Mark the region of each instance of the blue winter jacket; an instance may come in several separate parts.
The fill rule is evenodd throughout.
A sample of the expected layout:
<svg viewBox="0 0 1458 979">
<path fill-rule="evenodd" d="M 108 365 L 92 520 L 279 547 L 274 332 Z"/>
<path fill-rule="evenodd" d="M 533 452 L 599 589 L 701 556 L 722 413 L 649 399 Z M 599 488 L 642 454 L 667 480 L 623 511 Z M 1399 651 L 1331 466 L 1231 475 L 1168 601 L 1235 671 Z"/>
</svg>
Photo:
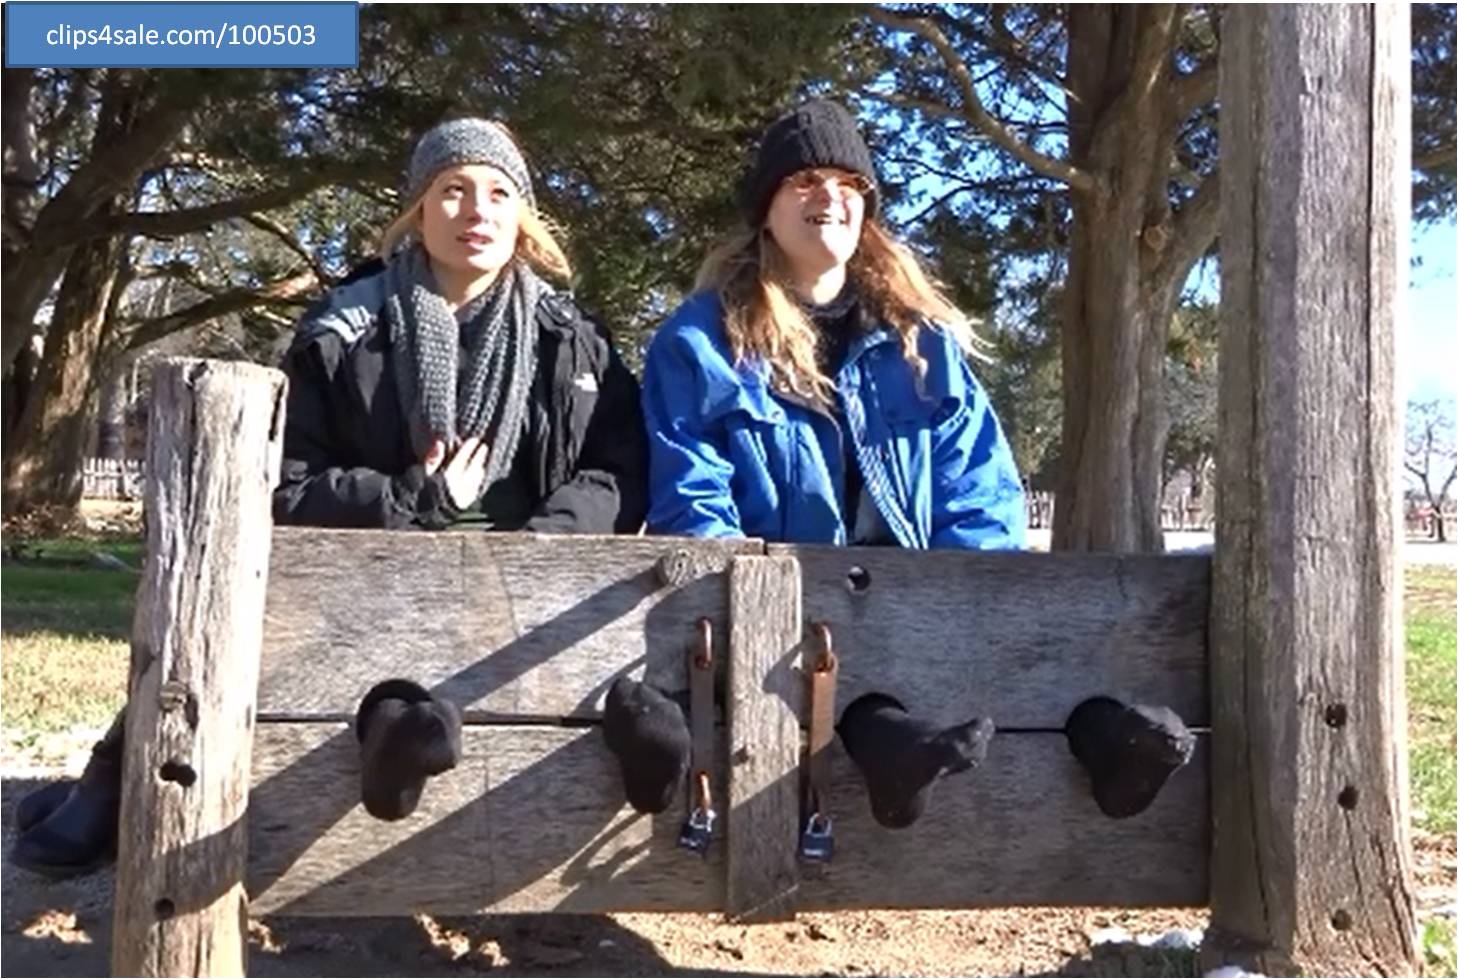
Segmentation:
<svg viewBox="0 0 1458 979">
<path fill-rule="evenodd" d="M 764 365 L 735 365 L 724 331 L 722 306 L 716 294 L 705 292 L 690 297 L 659 330 L 648 349 L 642 388 L 650 447 L 650 532 L 703 537 L 756 537 L 778 542 L 846 544 L 853 525 L 861 541 L 868 519 L 878 528 L 869 540 L 916 548 L 1018 549 L 1025 545 L 1026 521 L 1022 487 L 1011 452 L 987 398 L 952 336 L 937 327 L 920 330 L 919 350 L 927 369 L 920 380 L 904 356 L 896 333 L 882 327 L 855 340 L 835 380 L 846 432 L 828 412 L 771 390 Z M 843 438 L 851 438 L 863 477 L 861 517 L 846 518 Z"/>
</svg>

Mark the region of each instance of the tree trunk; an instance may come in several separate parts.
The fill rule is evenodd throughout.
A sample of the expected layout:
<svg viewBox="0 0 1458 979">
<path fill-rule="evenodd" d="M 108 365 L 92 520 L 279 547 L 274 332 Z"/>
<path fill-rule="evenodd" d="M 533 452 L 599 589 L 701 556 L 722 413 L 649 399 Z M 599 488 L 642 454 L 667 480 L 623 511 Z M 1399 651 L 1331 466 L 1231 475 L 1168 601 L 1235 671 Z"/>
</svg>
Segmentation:
<svg viewBox="0 0 1458 979">
<path fill-rule="evenodd" d="M 25 406 L 29 403 L 43 352 L 44 336 L 36 334 L 20 348 L 9 369 L 4 373 L 3 388 L 3 431 L 4 443 L 9 445 L 19 429 L 19 421 Z"/>
<path fill-rule="evenodd" d="M 11 228 L 12 207 L 7 197 L 4 265 L 0 277 L 0 365 L 8 367 L 27 338 L 36 330 L 36 315 L 81 246 L 75 244 L 77 229 L 102 219 L 101 213 L 121 194 L 129 197 L 140 175 L 178 134 L 206 95 L 206 88 L 190 78 L 170 81 L 167 74 L 108 69 L 102 84 L 102 102 L 88 158 L 36 215 L 32 226 Z M 7 158 L 23 146 L 28 129 L 8 126 L 5 130 Z"/>
<path fill-rule="evenodd" d="M 14 437 L 7 443 L 3 482 L 4 512 L 9 515 L 40 506 L 74 508 L 79 502 L 82 488 L 81 471 L 96 404 L 96 377 L 125 238 L 98 238 L 76 249 L 66 270 L 46 340 L 43 358 Z"/>
<path fill-rule="evenodd" d="M 95 455 L 99 458 L 121 460 L 126 457 L 126 428 L 129 403 L 129 384 L 138 352 L 132 351 L 112 358 L 106 368 L 100 391 Z"/>
<path fill-rule="evenodd" d="M 4 68 L 3 73 L 3 176 L 3 252 L 6 263 L 16 260 L 23 250 L 28 238 L 28 230 L 32 225 L 41 203 L 40 185 L 42 173 L 38 157 L 37 136 L 32 101 L 35 82 L 35 70 L 31 68 Z"/>
<path fill-rule="evenodd" d="M 1162 551 L 1160 495 L 1168 418 L 1163 399 L 1165 347 L 1178 289 L 1189 269 L 1171 269 L 1162 261 L 1170 217 L 1166 176 L 1174 135 L 1167 89 L 1175 11 L 1166 7 L 1140 8 L 1093 5 L 1072 8 L 1069 17 L 1069 59 L 1071 154 L 1074 164 L 1101 177 L 1093 191 L 1072 190 L 1073 218 L 1061 337 L 1064 391 L 1062 462 L 1054 521 L 1053 548 L 1059 550 L 1133 552 Z"/>
</svg>

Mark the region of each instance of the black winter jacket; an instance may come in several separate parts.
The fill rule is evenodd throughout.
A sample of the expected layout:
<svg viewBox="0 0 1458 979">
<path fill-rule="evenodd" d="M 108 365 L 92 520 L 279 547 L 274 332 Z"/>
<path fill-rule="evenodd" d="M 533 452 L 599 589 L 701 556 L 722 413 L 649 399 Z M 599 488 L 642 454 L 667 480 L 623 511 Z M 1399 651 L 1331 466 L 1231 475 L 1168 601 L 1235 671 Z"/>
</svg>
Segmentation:
<svg viewBox="0 0 1458 979">
<path fill-rule="evenodd" d="M 384 321 L 385 275 L 381 271 L 357 276 L 334 289 L 305 314 L 282 366 L 290 381 L 280 484 L 273 495 L 276 522 L 319 526 L 440 529 L 463 517 L 450 501 L 439 472 L 428 479 L 412 451 L 391 365 L 392 347 Z M 606 331 L 584 315 L 569 295 L 545 291 L 538 305 L 538 364 L 525 431 L 508 478 L 497 483 L 478 506 L 492 529 L 610 534 L 637 532 L 645 516 L 647 477 L 646 438 L 637 382 L 619 358 Z"/>
</svg>

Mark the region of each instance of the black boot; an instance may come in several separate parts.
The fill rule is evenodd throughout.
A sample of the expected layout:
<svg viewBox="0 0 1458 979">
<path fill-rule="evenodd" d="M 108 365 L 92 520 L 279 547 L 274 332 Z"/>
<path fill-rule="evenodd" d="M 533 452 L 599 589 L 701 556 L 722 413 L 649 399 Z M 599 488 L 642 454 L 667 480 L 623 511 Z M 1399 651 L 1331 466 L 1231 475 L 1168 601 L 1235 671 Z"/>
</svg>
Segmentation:
<svg viewBox="0 0 1458 979">
<path fill-rule="evenodd" d="M 963 724 L 941 730 L 911 716 L 900 702 L 889 696 L 874 693 L 861 696 L 844 710 L 836 729 L 850 757 L 861 771 L 867 786 L 873 817 L 887 828 L 904 828 L 914 823 L 925 810 L 933 784 L 940 776 L 964 771 L 982 763 L 995 728 L 992 720 L 975 718 Z"/>
<path fill-rule="evenodd" d="M 77 779 L 64 778 L 48 784 L 30 792 L 19 801 L 13 815 L 13 824 L 18 832 L 24 832 L 45 819 L 66 800 L 77 785 Z"/>
<path fill-rule="evenodd" d="M 1072 752 L 1091 777 L 1094 799 L 1101 810 L 1113 819 L 1134 816 L 1148 807 L 1171 774 L 1190 760 L 1196 741 L 1179 717 L 1167 707 L 1128 706 L 1110 697 L 1094 697 L 1081 702 L 1070 715 L 1064 729 Z"/>
<path fill-rule="evenodd" d="M 664 812 L 672 803 L 675 794 L 686 778 L 691 760 L 691 737 L 684 711 L 679 704 L 654 687 L 621 676 L 614 682 L 607 695 L 603 719 L 604 736 L 608 747 L 618 758 L 628 801 L 637 812 L 651 814 Z"/>
<path fill-rule="evenodd" d="M 369 691 L 357 711 L 355 729 L 362 748 L 361 798 L 368 813 L 382 820 L 402 820 L 416 809 L 427 778 L 455 768 L 462 756 L 462 725 L 460 711 L 453 703 L 432 697 L 422 686 L 407 680 L 395 679 L 378 684 Z"/>
<path fill-rule="evenodd" d="M 57 879 L 90 873 L 114 858 L 120 805 L 125 711 L 119 713 L 102 741 L 95 745 L 85 770 L 63 798 L 59 798 L 61 782 L 30 793 L 17 809 L 17 823 L 21 818 L 34 819 L 17 838 L 9 859 L 16 866 Z M 56 803 L 48 812 L 44 811 L 49 802 Z"/>
</svg>

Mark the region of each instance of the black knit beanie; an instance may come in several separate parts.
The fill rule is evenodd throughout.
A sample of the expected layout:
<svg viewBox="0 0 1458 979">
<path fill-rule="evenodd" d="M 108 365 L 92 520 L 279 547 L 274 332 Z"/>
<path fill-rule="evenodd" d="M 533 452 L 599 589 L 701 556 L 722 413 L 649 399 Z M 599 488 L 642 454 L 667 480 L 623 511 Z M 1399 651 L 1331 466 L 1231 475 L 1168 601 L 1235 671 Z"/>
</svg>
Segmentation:
<svg viewBox="0 0 1458 979">
<path fill-rule="evenodd" d="M 872 188 L 867 194 L 866 217 L 874 217 L 877 208 L 878 188 L 872 157 L 853 118 L 843 106 L 832 101 L 816 100 L 804 104 L 772 123 L 764 133 L 755 162 L 743 179 L 740 195 L 741 212 L 752 229 L 762 225 L 773 197 L 784 179 L 801 170 L 822 167 L 833 167 L 862 175 L 871 182 Z"/>
</svg>

